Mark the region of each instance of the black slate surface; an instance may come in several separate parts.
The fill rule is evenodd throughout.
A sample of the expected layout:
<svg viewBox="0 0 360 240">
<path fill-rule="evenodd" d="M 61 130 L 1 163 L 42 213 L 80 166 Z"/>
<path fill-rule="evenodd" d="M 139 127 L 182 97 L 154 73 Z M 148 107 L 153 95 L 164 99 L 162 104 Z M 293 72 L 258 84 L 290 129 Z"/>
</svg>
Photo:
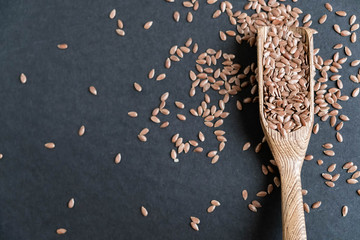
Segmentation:
<svg viewBox="0 0 360 240">
<path fill-rule="evenodd" d="M 196 54 L 187 54 L 181 62 L 173 64 L 171 70 L 165 70 L 163 65 L 171 45 L 182 44 L 190 37 L 199 44 L 200 53 L 210 48 L 236 54 L 236 60 L 244 66 L 256 60 L 255 50 L 242 43 L 240 47 L 232 37 L 225 42 L 219 40 L 218 30 L 235 30 L 225 15 L 214 21 L 211 16 L 219 4 L 208 5 L 202 0 L 191 24 L 184 19 L 189 9 L 184 8 L 179 0 L 174 3 L 150 0 L 90 1 L 48 1 L 0 0 L 0 152 L 5 156 L 0 161 L 0 239 L 8 240 L 29 239 L 281 239 L 280 191 L 276 188 L 271 195 L 261 200 L 262 207 L 256 214 L 247 210 L 247 204 L 272 181 L 274 175 L 264 176 L 261 172 L 261 163 L 267 164 L 272 155 L 266 145 L 259 154 L 254 154 L 254 147 L 262 138 L 256 103 L 245 105 L 242 113 L 236 110 L 235 101 L 249 95 L 247 90 L 232 98 L 226 109 L 231 113 L 221 128 L 226 131 L 228 142 L 217 164 L 211 165 L 205 153 L 218 146 L 211 129 L 204 126 L 201 120 L 190 115 L 188 111 L 202 102 L 203 96 L 199 91 L 193 99 L 187 95 L 191 84 L 187 72 L 194 69 Z M 351 99 L 343 105 L 342 113 L 348 115 L 352 121 L 346 123 L 342 131 L 345 141 L 337 144 L 334 131 L 327 122 L 320 122 L 321 131 L 312 137 L 308 152 L 314 155 L 314 160 L 304 163 L 302 176 L 303 187 L 310 192 L 303 200 L 309 204 L 321 200 L 322 206 L 306 215 L 308 239 L 347 240 L 359 239 L 359 197 L 356 192 L 360 185 L 348 185 L 345 181 L 349 175 L 340 167 L 347 161 L 359 162 L 359 98 Z M 349 95 L 357 85 L 348 79 L 348 75 L 357 73 L 358 68 L 350 67 L 349 62 L 360 57 L 360 47 L 332 31 L 334 22 L 347 29 L 350 14 L 360 14 L 358 0 L 331 1 L 335 10 L 345 10 L 349 15 L 343 19 L 324 9 L 324 1 L 299 0 L 299 3 L 286 2 L 313 15 L 313 27 L 320 32 L 315 37 L 315 48 L 321 48 L 320 55 L 326 60 L 336 52 L 331 47 L 339 42 L 351 47 L 353 54 L 341 69 L 344 85 L 343 94 Z M 173 163 L 169 156 L 172 145 L 169 138 L 178 131 L 185 139 L 195 139 L 199 128 L 205 133 L 204 153 L 180 155 L 180 163 Z M 151 110 L 158 105 L 160 95 L 166 91 L 170 93 L 167 107 L 172 113 L 160 119 L 170 121 L 169 128 L 161 129 L 149 120 Z M 334 189 L 330 189 L 324 184 L 321 175 L 331 163 L 337 163 L 336 173 L 342 173 Z M 167 74 L 166 80 L 159 82 L 147 79 L 147 73 L 152 68 Z M 334 143 L 335 157 L 324 157 L 321 145 L 326 142 Z M 115 34 L 117 18 L 123 19 L 126 36 L 121 38 Z M 146 143 L 139 142 L 136 135 L 144 127 L 151 129 Z M 192 231 L 189 216 L 198 216 L 201 220 L 199 232 Z M 205 211 L 213 198 L 222 203 L 211 215 Z M 243 9 L 246 0 L 233 1 L 234 11 Z M 328 21 L 320 27 L 317 23 L 318 17 L 328 13 Z M 134 91 L 132 84 L 135 80 L 144 87 L 141 93 Z M 347 218 L 341 217 L 341 208 L 344 204 L 350 207 Z M 187 109 L 179 110 L 173 105 L 175 100 L 184 102 Z M 119 151 L 124 157 L 119 165 L 114 164 L 113 159 Z M 172 15 L 175 10 L 181 13 L 180 23 L 173 22 Z M 253 144 L 249 151 L 242 152 L 241 147 L 247 140 Z M 65 235 L 59 236 L 54 232 L 60 226 L 69 230 Z M 45 149 L 43 144 L 50 141 L 57 143 L 54 150 Z M 149 216 L 145 218 L 139 213 L 142 204 L 149 210 Z M 66 204 L 71 197 L 75 198 L 75 209 L 67 209 Z M 19 82 L 20 72 L 27 74 L 28 82 L 24 85 Z M 55 46 L 63 42 L 69 43 L 69 48 L 63 52 Z M 176 119 L 176 113 L 184 113 L 188 119 L 184 123 Z M 76 134 L 81 124 L 87 127 L 83 138 Z M 243 189 L 249 190 L 249 200 L 243 201 L 240 194 Z M 87 90 L 91 84 L 97 88 L 98 96 L 91 95 Z M 138 111 L 140 117 L 132 119 L 127 116 L 127 111 Z M 143 24 L 150 20 L 155 21 L 150 30 L 143 30 Z M 112 8 L 118 9 L 114 21 L 107 17 Z M 324 159 L 324 165 L 318 167 L 316 159 Z M 219 96 L 214 92 L 210 92 L 213 102 Z"/>
</svg>

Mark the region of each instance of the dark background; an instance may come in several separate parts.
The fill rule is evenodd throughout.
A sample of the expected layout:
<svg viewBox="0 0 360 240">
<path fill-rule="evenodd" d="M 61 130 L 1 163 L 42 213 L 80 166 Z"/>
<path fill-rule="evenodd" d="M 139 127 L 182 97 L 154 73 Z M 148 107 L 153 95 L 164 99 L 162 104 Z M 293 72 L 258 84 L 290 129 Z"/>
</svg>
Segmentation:
<svg viewBox="0 0 360 240">
<path fill-rule="evenodd" d="M 210 17 L 220 4 L 208 5 L 202 0 L 198 12 L 184 8 L 179 0 L 174 3 L 167 3 L 163 0 L 53 1 L 0 0 L 0 152 L 5 156 L 0 161 L 0 240 L 36 239 L 281 239 L 280 189 L 261 200 L 254 195 L 271 183 L 274 175 L 264 176 L 261 171 L 261 163 L 268 164 L 271 154 L 266 144 L 259 154 L 254 153 L 255 146 L 262 138 L 256 103 L 245 105 L 242 112 L 236 110 L 236 101 L 249 95 L 247 90 L 232 98 L 225 108 L 230 114 L 221 129 L 225 130 L 228 141 L 218 163 L 213 166 L 205 154 L 218 146 L 210 128 L 203 125 L 202 120 L 189 115 L 189 109 L 198 105 L 204 97 L 200 92 L 192 99 L 188 94 L 191 83 L 188 77 L 189 70 L 194 70 L 196 56 L 208 48 L 236 54 L 236 60 L 244 66 L 256 60 L 255 49 L 250 49 L 247 44 L 238 45 L 233 37 L 222 43 L 219 38 L 219 30 L 235 30 L 225 15 L 215 20 Z M 321 207 L 306 214 L 308 239 L 359 239 L 359 197 L 356 192 L 360 185 L 348 185 L 345 181 L 350 175 L 340 168 L 347 161 L 358 163 L 360 157 L 358 118 L 360 113 L 358 98 L 343 103 L 341 113 L 348 115 L 352 121 L 346 123 L 342 131 L 344 143 L 336 143 L 334 130 L 327 123 L 320 122 L 320 133 L 312 136 L 308 152 L 314 155 L 314 160 L 304 163 L 302 175 L 303 187 L 310 192 L 303 199 L 310 205 L 316 201 L 322 201 Z M 345 10 L 349 15 L 345 18 L 337 17 L 323 8 L 325 1 L 299 0 L 299 3 L 285 2 L 313 15 L 313 27 L 320 32 L 315 37 L 315 48 L 321 48 L 320 55 L 326 60 L 336 52 L 331 47 L 340 41 L 350 47 L 353 54 L 342 68 L 344 87 L 343 94 L 349 95 L 356 85 L 348 79 L 349 74 L 356 74 L 359 68 L 349 67 L 349 62 L 360 56 L 360 47 L 332 31 L 332 25 L 337 22 L 342 28 L 349 28 L 348 19 L 353 14 L 360 14 L 358 0 L 330 1 L 335 10 Z M 202 154 L 191 153 L 179 155 L 180 163 L 174 163 L 168 154 L 173 147 L 170 137 L 178 131 L 185 140 L 194 139 L 200 129 L 207 137 Z M 164 61 L 171 46 L 183 44 L 190 37 L 200 45 L 198 54 L 187 54 L 181 62 L 173 64 L 170 70 L 164 69 Z M 160 94 L 170 92 L 167 107 L 172 113 L 160 119 L 170 121 L 170 126 L 164 130 L 149 120 L 152 109 L 158 106 Z M 342 173 L 334 188 L 327 188 L 320 174 L 332 163 L 337 163 L 336 173 Z M 147 74 L 151 68 L 167 74 L 166 80 L 159 82 L 147 79 Z M 327 142 L 334 143 L 335 157 L 324 157 L 321 145 Z M 250 212 L 246 205 L 256 198 L 264 206 L 256 213 Z M 144 126 L 150 129 L 147 143 L 138 142 L 137 135 Z M 121 37 L 115 34 L 117 18 L 123 19 L 126 36 Z M 198 216 L 201 220 L 199 233 L 191 229 L 189 216 Z M 222 205 L 209 215 L 206 211 L 212 199 L 218 199 Z M 246 1 L 235 0 L 233 12 L 243 10 Z M 316 20 L 326 12 L 329 20 L 320 27 Z M 182 101 L 187 106 L 183 111 L 175 108 L 173 101 Z M 118 152 L 122 152 L 122 162 L 116 166 L 112 160 Z M 349 215 L 344 218 L 340 215 L 343 204 L 349 206 Z M 134 80 L 144 86 L 141 93 L 133 91 Z M 171 17 L 175 9 L 182 14 L 178 24 Z M 185 19 L 188 11 L 194 12 L 194 21 L 188 24 Z M 76 135 L 81 124 L 87 127 L 83 138 Z M 184 123 L 176 119 L 176 113 L 184 113 L 188 119 Z M 44 143 L 52 141 L 57 144 L 54 150 L 45 149 Z M 26 74 L 28 81 L 24 86 L 18 79 L 21 72 Z M 91 84 L 97 88 L 98 96 L 91 95 L 87 90 Z M 62 226 L 69 231 L 60 237 L 54 231 Z M 155 21 L 150 30 L 143 30 L 143 24 L 150 20 Z M 250 150 L 242 152 L 241 148 L 246 141 L 253 143 Z M 249 198 L 246 202 L 240 197 L 243 189 L 249 190 Z M 67 201 L 74 196 L 75 209 L 67 209 Z M 127 116 L 127 111 L 137 111 L 140 117 L 133 119 Z M 116 19 L 110 21 L 108 14 L 115 7 L 117 11 Z M 57 49 L 57 44 L 65 42 L 70 47 L 64 51 Z M 150 214 L 145 218 L 139 213 L 143 204 Z M 316 159 L 324 159 L 324 165 L 318 167 Z M 209 91 L 214 103 L 218 93 Z"/>
</svg>

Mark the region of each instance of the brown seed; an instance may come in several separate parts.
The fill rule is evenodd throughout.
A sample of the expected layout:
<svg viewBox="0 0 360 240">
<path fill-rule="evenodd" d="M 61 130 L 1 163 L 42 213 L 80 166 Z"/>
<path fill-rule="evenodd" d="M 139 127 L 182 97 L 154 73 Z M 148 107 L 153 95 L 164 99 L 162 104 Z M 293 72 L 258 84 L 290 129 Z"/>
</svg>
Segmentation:
<svg viewBox="0 0 360 240">
<path fill-rule="evenodd" d="M 114 162 L 117 164 L 119 164 L 121 160 L 121 153 L 118 153 L 115 158 Z"/>
<path fill-rule="evenodd" d="M 329 143 L 326 143 L 321 146 L 324 148 L 329 149 L 333 148 L 333 144 Z"/>
<path fill-rule="evenodd" d="M 327 173 L 323 173 L 321 174 L 323 178 L 327 180 L 331 180 L 332 179 L 332 175 Z"/>
<path fill-rule="evenodd" d="M 79 128 L 78 133 L 78 135 L 81 136 L 83 136 L 85 132 L 85 126 L 83 125 Z"/>
<path fill-rule="evenodd" d="M 175 101 L 175 105 L 180 109 L 184 109 L 185 105 L 183 103 L 179 101 Z"/>
<path fill-rule="evenodd" d="M 302 195 L 304 196 L 308 194 L 308 191 L 306 189 L 302 189 Z"/>
<path fill-rule="evenodd" d="M 97 91 L 95 87 L 94 86 L 90 86 L 89 88 L 89 92 L 94 95 L 97 95 Z"/>
<path fill-rule="evenodd" d="M 313 159 L 313 155 L 306 155 L 304 159 L 308 161 L 312 160 Z"/>
<path fill-rule="evenodd" d="M 266 191 L 259 191 L 256 195 L 256 196 L 260 197 L 264 197 L 268 194 L 267 193 Z"/>
<path fill-rule="evenodd" d="M 68 208 L 72 209 L 74 206 L 75 202 L 74 198 L 71 198 L 68 203 L 68 205 L 67 203 Z"/>
<path fill-rule="evenodd" d="M 117 21 L 117 25 L 121 30 L 124 26 L 123 21 L 119 19 Z"/>
<path fill-rule="evenodd" d="M 326 23 L 325 22 L 327 19 L 327 14 L 324 14 L 321 18 L 320 16 L 319 23 L 320 24 Z"/>
<path fill-rule="evenodd" d="M 155 73 L 155 69 L 151 69 L 148 74 L 148 78 L 151 79 L 154 77 Z"/>
<path fill-rule="evenodd" d="M 164 80 L 166 78 L 166 74 L 164 73 L 160 74 L 159 74 L 156 79 L 158 81 Z"/>
<path fill-rule="evenodd" d="M 147 137 L 144 135 L 140 135 L 140 134 L 137 136 L 140 141 L 142 142 L 146 142 L 147 141 Z"/>
<path fill-rule="evenodd" d="M 138 115 L 138 113 L 134 111 L 130 111 L 129 113 L 128 111 L 128 115 L 133 118 L 137 117 Z"/>
<path fill-rule="evenodd" d="M 313 128 L 313 133 L 316 134 L 318 133 L 319 129 L 319 125 L 320 124 L 316 123 Z"/>
<path fill-rule="evenodd" d="M 153 23 L 153 21 L 149 21 L 144 24 L 144 29 L 148 30 L 152 25 Z"/>
<path fill-rule="evenodd" d="M 23 73 L 21 73 L 20 78 L 20 82 L 23 84 L 25 84 L 27 80 L 27 79 L 26 75 Z"/>
<path fill-rule="evenodd" d="M 0 153 L 0 159 L 4 158 L 3 157 L 3 154 Z"/>
<path fill-rule="evenodd" d="M 352 54 L 351 50 L 346 46 L 345 46 L 344 50 L 346 55 L 349 56 L 353 55 Z"/>
<path fill-rule="evenodd" d="M 212 205 L 208 207 L 207 212 L 210 213 L 211 213 L 215 210 L 216 206 Z"/>
<path fill-rule="evenodd" d="M 342 209 L 342 216 L 345 217 L 348 213 L 348 207 L 347 206 L 343 206 Z"/>
<path fill-rule="evenodd" d="M 336 138 L 338 142 L 343 142 L 343 138 L 341 134 L 338 132 L 336 134 Z"/>
<path fill-rule="evenodd" d="M 176 10 L 173 14 L 173 19 L 176 21 L 174 22 L 179 22 L 180 18 L 180 13 L 177 11 Z"/>
<path fill-rule="evenodd" d="M 331 12 L 333 11 L 333 8 L 331 4 L 330 3 L 326 3 L 325 6 L 326 9 Z"/>
<path fill-rule="evenodd" d="M 150 118 L 152 122 L 153 121 L 155 123 L 160 123 L 160 119 L 159 118 L 155 116 L 151 116 Z"/>
<path fill-rule="evenodd" d="M 142 89 L 141 85 L 135 82 L 134 83 L 133 85 L 136 91 L 141 92 L 142 90 Z"/>
<path fill-rule="evenodd" d="M 323 164 L 323 160 L 319 159 L 318 161 L 317 159 L 317 163 L 319 166 Z"/>
<path fill-rule="evenodd" d="M 332 150 L 327 150 L 323 151 L 324 154 L 328 156 L 334 156 L 335 154 L 336 153 Z"/>
<path fill-rule="evenodd" d="M 223 119 L 221 119 L 217 120 L 214 124 L 214 127 L 218 127 L 222 125 L 223 123 Z"/>
<path fill-rule="evenodd" d="M 335 182 L 336 181 L 339 179 L 340 175 L 339 173 L 334 175 L 333 174 L 331 181 Z"/>
<path fill-rule="evenodd" d="M 148 216 L 148 212 L 147 209 L 143 206 L 141 206 L 141 213 L 144 217 Z"/>
<path fill-rule="evenodd" d="M 357 17 L 355 16 L 357 15 L 352 15 L 349 20 L 349 24 L 352 25 L 355 23 Z"/>
<path fill-rule="evenodd" d="M 308 22 L 311 18 L 311 14 L 306 14 L 304 17 L 302 22 L 304 23 Z"/>
<path fill-rule="evenodd" d="M 118 35 L 121 36 L 125 36 L 125 31 L 122 29 L 117 29 L 115 30 Z"/>
<path fill-rule="evenodd" d="M 354 163 L 352 162 L 348 162 L 343 165 L 343 169 L 348 169 L 354 165 Z"/>
<path fill-rule="evenodd" d="M 248 194 L 247 190 L 243 190 L 242 192 L 242 196 L 244 200 L 247 200 L 248 196 Z"/>
<path fill-rule="evenodd" d="M 58 235 L 62 235 L 66 233 L 68 231 L 64 228 L 60 228 L 56 230 L 56 232 Z"/>
<path fill-rule="evenodd" d="M 187 19 L 187 22 L 191 23 L 193 20 L 193 16 L 191 12 L 188 12 L 186 19 Z"/>
<path fill-rule="evenodd" d="M 276 175 L 273 180 L 276 186 L 279 187 L 280 187 L 280 183 L 281 185 L 280 180 Z"/>
<path fill-rule="evenodd" d="M 111 12 L 109 13 L 109 17 L 110 19 L 114 19 L 116 15 L 116 9 L 115 9 L 111 10 Z"/>
<path fill-rule="evenodd" d="M 332 188 L 335 187 L 335 183 L 331 181 L 325 181 L 325 183 L 328 187 Z"/>
<path fill-rule="evenodd" d="M 192 222 L 194 222 L 196 224 L 200 224 L 200 219 L 196 217 L 192 216 L 190 218 Z"/>
<path fill-rule="evenodd" d="M 252 204 L 248 204 L 248 206 L 249 210 L 253 212 L 257 212 L 257 208 Z"/>
<path fill-rule="evenodd" d="M 182 121 L 185 121 L 186 120 L 186 116 L 182 114 L 177 114 L 177 118 Z"/>
<path fill-rule="evenodd" d="M 304 209 L 305 212 L 309 213 L 310 212 L 310 208 L 308 204 L 307 203 L 303 203 Z"/>
<path fill-rule="evenodd" d="M 215 200 L 213 200 L 212 199 L 211 204 L 217 207 L 221 205 L 219 201 Z"/>
<path fill-rule="evenodd" d="M 199 130 L 198 137 L 201 142 L 204 142 L 205 141 L 205 137 L 203 133 L 200 131 Z"/>
<path fill-rule="evenodd" d="M 358 188 L 357 193 L 360 197 L 360 189 L 359 190 Z"/>
<path fill-rule="evenodd" d="M 272 193 L 273 189 L 274 188 L 272 184 L 269 184 L 267 188 L 267 193 L 270 194 Z"/>
<path fill-rule="evenodd" d="M 201 153 L 199 152 L 203 152 L 203 148 L 201 147 L 196 147 L 194 150 L 194 152 Z"/>
<path fill-rule="evenodd" d="M 336 11 L 336 13 L 335 11 L 336 15 L 341 16 L 343 17 L 347 15 L 348 14 L 344 11 Z"/>
<path fill-rule="evenodd" d="M 51 142 L 48 142 L 47 144 L 46 142 L 44 146 L 49 149 L 54 149 L 55 147 L 55 143 Z"/>
<path fill-rule="evenodd" d="M 347 179 L 346 182 L 349 184 L 354 184 L 358 183 L 358 180 L 357 179 L 349 178 L 351 179 Z"/>
<path fill-rule="evenodd" d="M 334 164 L 332 164 L 328 167 L 327 171 L 329 172 L 333 172 L 335 170 L 336 166 L 335 162 Z"/>
<path fill-rule="evenodd" d="M 60 44 L 57 45 L 58 49 L 64 50 L 68 48 L 68 45 L 64 43 Z"/>
<path fill-rule="evenodd" d="M 321 201 L 318 201 L 312 204 L 311 208 L 316 209 L 320 207 L 321 205 Z"/>
<path fill-rule="evenodd" d="M 149 129 L 148 128 L 144 128 L 144 130 L 143 128 L 139 134 L 140 135 L 146 135 L 149 131 Z"/>
<path fill-rule="evenodd" d="M 195 222 L 191 222 L 190 224 L 192 228 L 196 231 L 199 231 L 199 227 L 198 226 Z"/>
</svg>

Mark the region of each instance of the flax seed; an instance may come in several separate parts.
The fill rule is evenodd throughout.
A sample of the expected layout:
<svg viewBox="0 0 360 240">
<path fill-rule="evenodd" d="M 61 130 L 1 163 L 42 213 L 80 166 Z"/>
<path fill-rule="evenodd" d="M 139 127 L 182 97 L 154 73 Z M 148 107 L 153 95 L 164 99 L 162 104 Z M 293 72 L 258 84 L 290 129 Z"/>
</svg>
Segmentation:
<svg viewBox="0 0 360 240">
<path fill-rule="evenodd" d="M 56 230 L 56 232 L 58 235 L 62 235 L 66 233 L 68 231 L 64 228 L 60 228 Z"/>
<path fill-rule="evenodd" d="M 89 91 L 91 94 L 96 96 L 97 95 L 97 91 L 95 87 L 94 86 L 90 86 L 89 89 Z"/>
<path fill-rule="evenodd" d="M 148 212 L 147 209 L 143 206 L 141 206 L 141 213 L 144 217 L 148 216 Z"/>
<path fill-rule="evenodd" d="M 49 142 L 44 145 L 44 146 L 49 149 L 54 149 L 55 148 L 55 144 L 53 142 Z"/>
<path fill-rule="evenodd" d="M 74 206 L 75 202 L 74 198 L 71 198 L 68 202 L 67 206 L 68 206 L 69 209 L 72 209 Z"/>
</svg>

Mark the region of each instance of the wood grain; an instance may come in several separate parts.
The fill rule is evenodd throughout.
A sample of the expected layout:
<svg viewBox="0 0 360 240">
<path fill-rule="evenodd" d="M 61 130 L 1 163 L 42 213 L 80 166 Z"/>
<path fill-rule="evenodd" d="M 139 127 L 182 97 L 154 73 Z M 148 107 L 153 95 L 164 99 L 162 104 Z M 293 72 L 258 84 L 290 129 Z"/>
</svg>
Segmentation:
<svg viewBox="0 0 360 240">
<path fill-rule="evenodd" d="M 282 212 L 283 240 L 307 240 L 301 188 L 301 170 L 304 159 L 310 138 L 314 119 L 314 71 L 315 71 L 313 59 L 313 36 L 314 30 L 306 28 L 294 28 L 293 30 L 303 35 L 306 39 L 306 43 L 308 46 L 308 56 L 310 71 L 309 70 L 310 114 L 310 120 L 306 125 L 295 131 L 289 133 L 285 136 L 281 136 L 280 132 L 271 129 L 268 125 L 264 115 L 263 74 L 263 64 L 262 64 L 264 45 L 269 27 L 260 27 L 258 30 L 257 45 L 258 69 L 259 108 L 261 125 L 263 130 L 268 144 L 271 150 L 280 172 L 281 182 Z"/>
</svg>

